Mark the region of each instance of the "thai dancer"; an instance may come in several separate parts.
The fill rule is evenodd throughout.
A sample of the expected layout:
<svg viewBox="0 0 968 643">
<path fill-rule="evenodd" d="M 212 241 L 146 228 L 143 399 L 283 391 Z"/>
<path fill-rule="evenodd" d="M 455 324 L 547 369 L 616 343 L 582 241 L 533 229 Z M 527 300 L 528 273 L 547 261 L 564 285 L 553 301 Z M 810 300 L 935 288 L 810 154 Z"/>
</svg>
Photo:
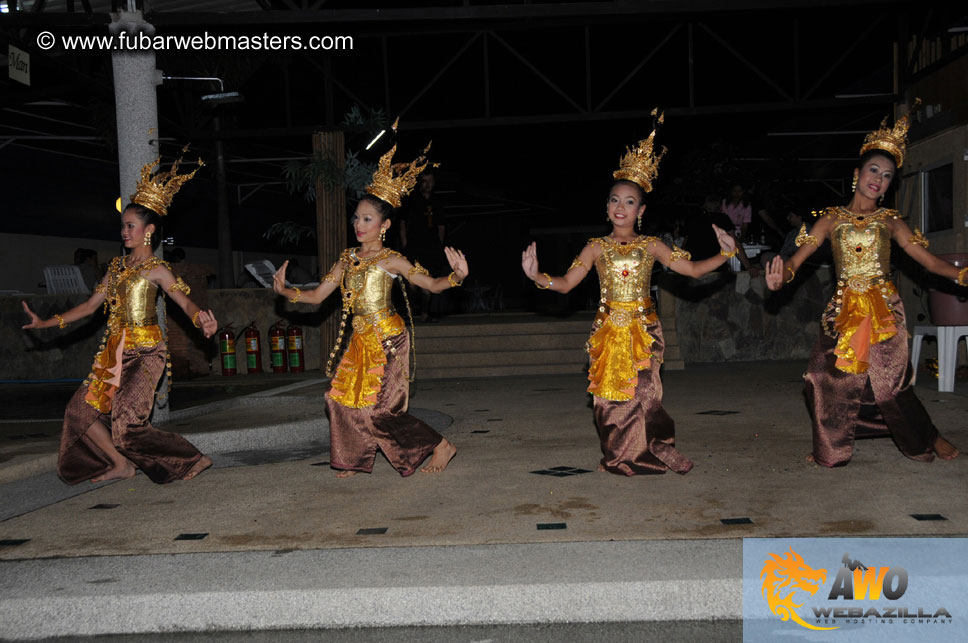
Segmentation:
<svg viewBox="0 0 968 643">
<path fill-rule="evenodd" d="M 446 277 L 433 278 L 419 263 L 411 264 L 403 255 L 382 245 L 392 221 L 391 214 L 401 206 L 401 198 L 412 190 L 419 174 L 429 164 L 423 155 L 408 164 L 391 165 L 396 146 L 381 158 L 367 193 L 359 202 L 351 221 L 360 246 L 346 249 L 316 289 L 304 292 L 285 286 L 286 261 L 274 276 L 274 290 L 294 303 L 318 304 L 340 288 L 343 314 L 337 343 L 327 365 L 327 375 L 341 345 L 348 317 L 352 314 L 352 335 L 337 368 L 326 397 L 330 426 L 330 463 L 338 478 L 347 478 L 358 472 L 371 472 L 379 450 L 402 476 L 410 476 L 429 455 L 430 459 L 420 470 L 426 473 L 442 472 L 456 453 L 456 447 L 427 424 L 407 413 L 410 376 L 409 355 L 413 342 L 400 315 L 395 311 L 391 297 L 393 283 L 404 277 L 415 286 L 437 293 L 460 285 L 468 274 L 468 264 L 462 252 L 449 247 L 443 249 L 453 271 Z"/>
<path fill-rule="evenodd" d="M 89 316 L 103 305 L 109 313 L 107 328 L 90 374 L 69 402 L 65 414 L 57 465 L 58 475 L 69 484 L 133 477 L 139 468 L 156 484 L 193 478 L 213 463 L 182 436 L 153 428 L 149 421 L 155 400 L 155 390 L 168 362 L 166 341 L 157 320 L 156 297 L 159 287 L 187 314 L 206 337 L 211 337 L 218 328 L 213 312 L 200 310 L 188 297 L 190 290 L 182 279 L 176 279 L 167 263 L 153 255 L 161 240 L 161 220 L 178 189 L 198 171 L 177 175 L 178 161 L 166 172 L 150 175 L 161 159 L 143 167 L 137 190 L 121 215 L 121 238 L 128 253 L 113 259 L 105 276 L 86 302 L 44 321 L 23 302 L 23 306 L 31 321 L 23 329 L 61 327 Z"/>
<path fill-rule="evenodd" d="M 598 470 L 627 475 L 663 473 L 669 469 L 681 474 L 687 473 L 694 465 L 675 448 L 674 422 L 662 406 L 662 387 L 660 375 L 664 344 L 661 327 L 650 293 L 650 280 L 655 259 L 684 276 L 699 277 L 716 269 L 736 253 L 735 238 L 713 224 L 721 251 L 715 256 L 693 263 L 689 254 L 675 246 L 671 248 L 657 238 L 636 234 L 646 207 L 644 200 L 657 174 L 659 162 L 665 151 L 654 154 L 654 131 L 622 158 L 607 200 L 607 218 L 613 229 L 608 236 L 590 239 L 564 275 L 554 277 L 539 271 L 536 244 L 532 243 L 521 256 L 524 273 L 540 288 L 566 293 L 578 285 L 594 266 L 599 276 L 601 298 L 592 333 L 585 347 L 590 357 L 588 392 L 593 395 L 594 415 L 603 455 Z"/>
<path fill-rule="evenodd" d="M 866 137 L 854 172 L 852 198 L 847 206 L 828 207 L 809 233 L 803 227 L 797 240 L 798 250 L 788 261 L 776 256 L 767 269 L 767 286 L 774 291 L 793 281 L 799 268 L 826 238 L 831 240 L 837 281 L 836 291 L 821 318 L 823 331 L 812 352 L 805 376 L 805 394 L 813 425 L 813 450 L 806 460 L 829 467 L 846 465 L 852 456 L 856 426 L 887 429 L 902 453 L 912 459 L 929 462 L 937 455 L 947 460 L 958 456 L 958 450 L 941 436 L 914 392 L 904 309 L 895 284 L 890 280 L 891 240 L 928 270 L 966 285 L 967 268 L 960 269 L 928 252 L 928 242 L 917 228 L 912 231 L 895 210 L 879 206 L 905 159 L 908 116 L 901 117 L 892 129 L 884 124 Z M 876 416 L 860 416 L 862 406 L 877 407 Z"/>
</svg>

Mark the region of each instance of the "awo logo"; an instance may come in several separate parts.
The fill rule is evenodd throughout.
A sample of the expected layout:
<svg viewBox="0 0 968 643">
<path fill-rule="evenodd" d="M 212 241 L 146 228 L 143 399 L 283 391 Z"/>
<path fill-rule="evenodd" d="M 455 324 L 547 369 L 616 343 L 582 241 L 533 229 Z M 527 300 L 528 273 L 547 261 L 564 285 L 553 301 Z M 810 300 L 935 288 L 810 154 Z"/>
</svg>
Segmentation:
<svg viewBox="0 0 968 643">
<path fill-rule="evenodd" d="M 952 615 L 943 607 L 933 608 L 885 605 L 871 606 L 872 601 L 897 601 L 903 597 L 909 585 L 909 573 L 904 567 L 888 565 L 868 566 L 844 553 L 826 598 L 826 602 L 803 610 L 804 602 L 798 602 L 797 594 L 802 592 L 816 597 L 827 581 L 828 569 L 811 567 L 791 546 L 789 550 L 781 556 L 770 552 L 761 571 L 761 594 L 766 600 L 771 611 L 783 621 L 791 620 L 809 630 L 835 630 L 846 624 L 901 623 L 951 623 Z M 849 604 L 853 601 L 865 601 L 865 605 Z"/>
</svg>

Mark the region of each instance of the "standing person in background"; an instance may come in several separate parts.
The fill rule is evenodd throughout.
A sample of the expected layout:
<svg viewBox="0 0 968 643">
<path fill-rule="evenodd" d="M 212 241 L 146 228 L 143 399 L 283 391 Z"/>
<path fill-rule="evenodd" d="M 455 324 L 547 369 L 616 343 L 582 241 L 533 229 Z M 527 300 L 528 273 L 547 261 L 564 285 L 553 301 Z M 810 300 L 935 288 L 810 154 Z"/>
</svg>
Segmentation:
<svg viewBox="0 0 968 643">
<path fill-rule="evenodd" d="M 721 208 L 722 212 L 728 215 L 734 226 L 734 232 L 738 240 L 741 242 L 746 239 L 749 226 L 752 220 L 751 207 L 750 203 L 743 185 L 738 182 L 734 182 L 731 187 L 729 198 L 722 201 Z"/>
<path fill-rule="evenodd" d="M 400 222 L 400 238 L 404 255 L 413 263 L 421 262 L 432 274 L 442 271 L 443 244 L 446 233 L 443 210 L 434 192 L 436 185 L 436 177 L 432 168 L 428 167 L 419 178 L 417 193 L 411 197 L 404 216 Z M 432 292 L 410 283 L 408 287 L 414 294 L 419 293 L 420 311 L 419 321 L 426 322 L 434 321 L 430 314 Z"/>
<path fill-rule="evenodd" d="M 733 222 L 726 213 L 722 210 L 720 198 L 713 193 L 706 197 L 701 210 L 694 215 L 689 216 L 686 221 L 684 248 L 696 261 L 713 257 L 719 254 L 721 249 L 717 234 L 711 226 L 715 226 L 735 237 L 735 230 Z M 756 270 L 746 255 L 741 243 L 736 243 L 737 257 L 745 270 L 750 271 Z M 716 270 L 725 271 L 731 270 L 727 264 L 723 264 Z"/>
</svg>

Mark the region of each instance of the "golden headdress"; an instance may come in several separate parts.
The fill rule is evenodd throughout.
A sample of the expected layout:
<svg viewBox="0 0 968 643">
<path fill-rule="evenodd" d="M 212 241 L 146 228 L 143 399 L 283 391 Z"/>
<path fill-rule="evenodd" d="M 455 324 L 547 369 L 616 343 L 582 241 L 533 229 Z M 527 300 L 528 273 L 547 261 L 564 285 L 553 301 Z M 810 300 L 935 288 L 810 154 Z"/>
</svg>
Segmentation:
<svg viewBox="0 0 968 643">
<path fill-rule="evenodd" d="M 645 139 L 641 140 L 636 148 L 632 149 L 627 148 L 626 154 L 620 161 L 620 168 L 613 173 L 613 177 L 618 180 L 626 180 L 634 182 L 646 192 L 652 191 L 652 180 L 657 176 L 659 163 L 667 150 L 663 147 L 662 151 L 657 154 L 654 153 L 654 140 L 659 124 L 664 123 L 664 114 L 659 114 L 657 109 L 653 109 L 652 114 L 653 118 L 658 114 L 656 125 L 651 134 Z"/>
<path fill-rule="evenodd" d="M 906 140 L 909 127 L 909 116 L 921 103 L 921 98 L 917 98 L 908 113 L 898 119 L 893 128 L 887 128 L 887 117 L 883 120 L 879 129 L 867 135 L 864 143 L 860 150 L 861 155 L 871 150 L 881 150 L 890 153 L 896 161 L 896 165 L 899 169 L 903 164 L 906 148 Z"/>
<path fill-rule="evenodd" d="M 401 206 L 402 198 L 411 192 L 415 186 L 418 178 L 423 171 L 430 163 L 426 157 L 431 145 L 429 142 L 420 155 L 409 163 L 392 163 L 392 159 L 396 149 L 396 144 L 380 158 L 377 169 L 373 175 L 372 183 L 365 188 L 368 193 L 388 203 L 395 208 Z M 396 118 L 391 128 L 396 131 L 400 118 Z M 438 167 L 435 162 L 432 167 Z"/>
<path fill-rule="evenodd" d="M 167 214 L 167 209 L 175 195 L 186 182 L 193 178 L 197 171 L 204 166 L 204 162 L 199 158 L 198 167 L 190 173 L 178 175 L 177 170 L 188 147 L 187 144 L 182 150 L 182 157 L 173 162 L 172 167 L 166 172 L 160 172 L 152 176 L 152 172 L 160 163 L 160 158 L 142 167 L 136 193 L 130 196 L 132 202 L 147 207 L 163 217 Z"/>
</svg>

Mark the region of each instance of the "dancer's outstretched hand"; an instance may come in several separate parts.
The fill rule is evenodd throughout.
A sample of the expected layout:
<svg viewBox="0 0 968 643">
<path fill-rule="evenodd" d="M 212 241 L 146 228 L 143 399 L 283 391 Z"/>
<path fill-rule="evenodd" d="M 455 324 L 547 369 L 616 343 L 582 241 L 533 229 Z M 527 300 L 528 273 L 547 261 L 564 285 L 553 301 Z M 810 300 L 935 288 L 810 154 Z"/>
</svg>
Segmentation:
<svg viewBox="0 0 968 643">
<path fill-rule="evenodd" d="M 534 281 L 538 274 L 538 263 L 536 251 L 536 242 L 532 242 L 522 253 L 522 267 L 527 277 Z"/>
<path fill-rule="evenodd" d="M 784 265 L 784 261 L 782 257 L 778 255 L 769 262 L 766 269 L 765 279 L 767 287 L 771 290 L 776 291 L 781 289 L 784 281 L 783 274 L 785 270 Z"/>
<path fill-rule="evenodd" d="M 273 290 L 278 294 L 283 294 L 283 292 L 286 287 L 286 270 L 289 262 L 287 259 L 278 270 L 274 273 L 273 280 Z"/>
<path fill-rule="evenodd" d="M 203 334 L 206 338 L 210 338 L 218 330 L 218 324 L 212 311 L 210 309 L 207 311 L 201 310 L 198 315 L 198 320 L 199 326 Z"/>
<path fill-rule="evenodd" d="M 21 327 L 24 329 L 44 328 L 42 324 L 43 320 L 35 313 L 31 310 L 25 301 L 22 301 L 22 305 L 25 312 L 30 318 L 30 323 Z"/>
<path fill-rule="evenodd" d="M 727 253 L 732 253 L 736 248 L 736 240 L 734 236 L 714 224 L 713 223 L 712 227 L 716 235 L 718 243 L 719 243 L 721 250 Z"/>
<path fill-rule="evenodd" d="M 463 253 L 460 251 L 451 247 L 445 247 L 445 251 L 448 261 L 458 280 L 463 281 L 469 273 L 469 269 L 467 261 Z"/>
</svg>

